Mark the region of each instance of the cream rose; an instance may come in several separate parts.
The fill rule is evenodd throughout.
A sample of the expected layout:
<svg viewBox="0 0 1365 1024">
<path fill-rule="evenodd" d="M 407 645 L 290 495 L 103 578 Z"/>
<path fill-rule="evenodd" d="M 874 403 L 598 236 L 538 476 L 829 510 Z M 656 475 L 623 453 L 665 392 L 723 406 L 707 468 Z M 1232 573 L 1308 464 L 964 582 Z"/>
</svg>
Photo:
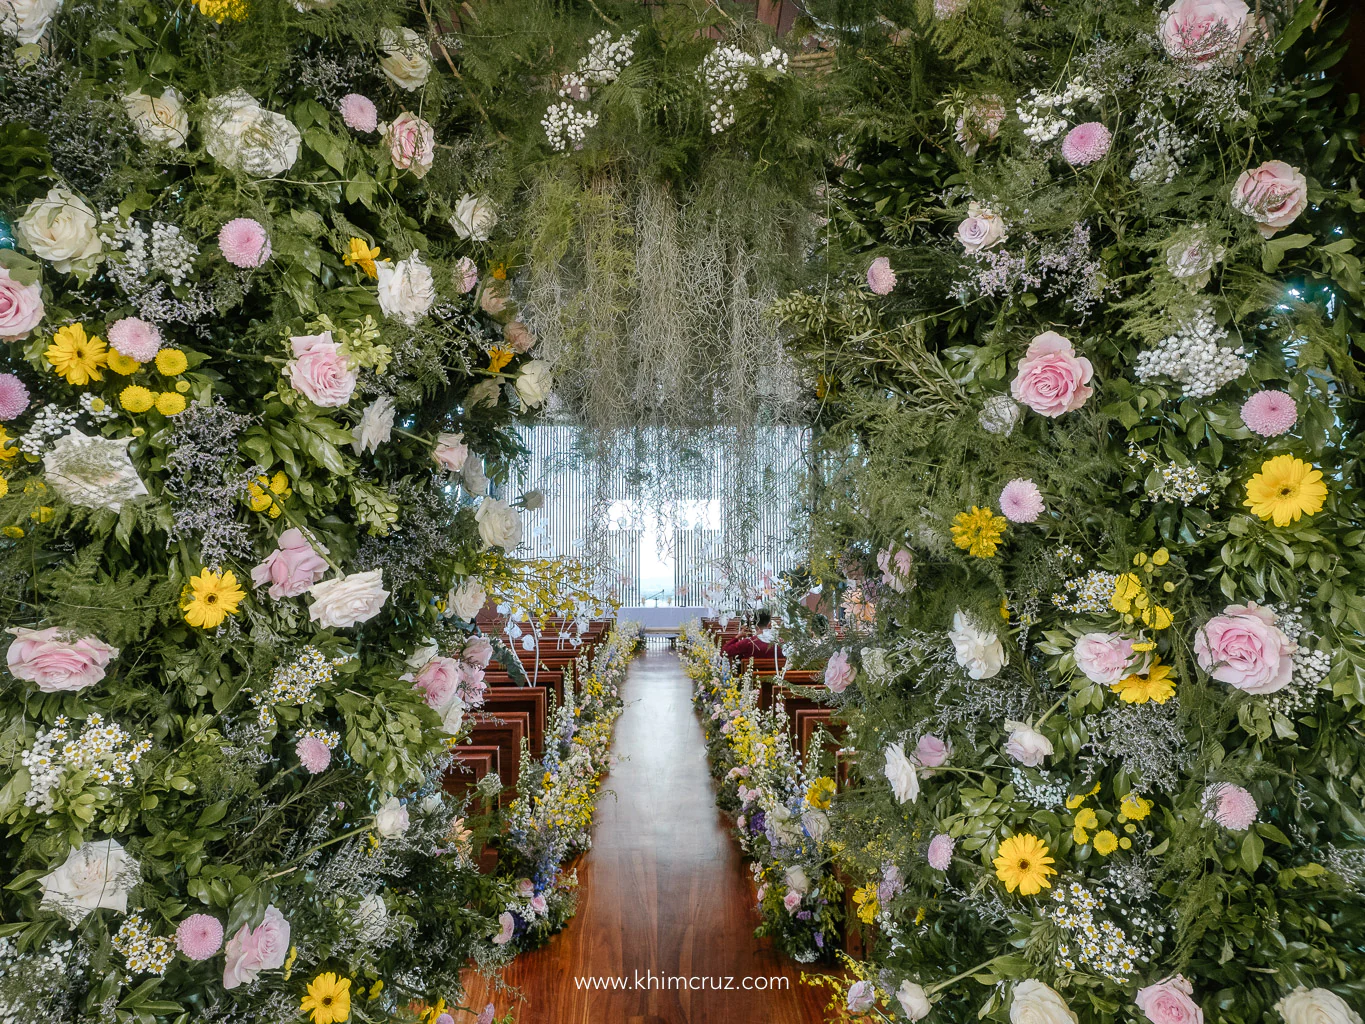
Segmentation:
<svg viewBox="0 0 1365 1024">
<path fill-rule="evenodd" d="M 1048 986 L 1034 979 L 1027 979 L 1015 984 L 1010 1012 L 1011 1024 L 1078 1024 L 1077 1018 L 1060 995 Z"/>
<path fill-rule="evenodd" d="M 447 606 L 445 615 L 472 622 L 487 601 L 487 594 L 474 578 L 465 578 L 458 587 L 453 588 L 448 592 L 446 600 Z"/>
<path fill-rule="evenodd" d="M 58 187 L 50 190 L 44 199 L 34 199 L 16 223 L 18 241 L 27 249 L 53 265 L 61 273 L 91 271 L 99 259 L 103 244 L 97 230 L 99 222 L 94 210 L 81 198 L 67 189 Z"/>
<path fill-rule="evenodd" d="M 309 617 L 323 628 L 347 628 L 373 618 L 382 608 L 390 592 L 383 588 L 382 569 L 352 574 L 314 584 L 308 591 L 313 600 L 309 608 Z"/>
<path fill-rule="evenodd" d="M 353 442 L 352 447 L 357 455 L 367 452 L 374 453 L 380 444 L 389 442 L 395 418 L 394 399 L 388 395 L 382 395 L 365 408 L 358 423 L 352 429 Z"/>
<path fill-rule="evenodd" d="M 1010 731 L 1004 746 L 1005 752 L 1020 763 L 1030 767 L 1039 767 L 1046 758 L 1054 753 L 1053 745 L 1049 739 L 1031 726 L 1020 722 L 1007 721 L 1004 726 Z"/>
<path fill-rule="evenodd" d="M 125 95 L 122 102 L 125 110 L 140 137 L 146 142 L 163 145 L 173 149 L 182 147 L 186 142 L 189 131 L 189 120 L 180 95 L 173 87 L 167 87 L 159 97 L 148 96 L 139 89 Z"/>
<path fill-rule="evenodd" d="M 909 980 L 904 980 L 896 991 L 895 996 L 903 1012 L 910 1021 L 918 1021 L 925 1017 L 931 1010 L 931 1005 L 928 995 L 923 987 L 917 983 Z"/>
<path fill-rule="evenodd" d="M 393 122 L 384 128 L 384 137 L 389 147 L 391 161 L 396 169 L 409 171 L 417 178 L 423 178 L 431 168 L 434 160 L 434 130 L 428 122 L 408 111 L 403 111 Z"/>
<path fill-rule="evenodd" d="M 515 389 L 525 406 L 534 409 L 543 404 L 549 396 L 553 386 L 553 378 L 548 361 L 532 360 L 525 364 L 515 381 Z"/>
<path fill-rule="evenodd" d="M 419 253 L 414 251 L 408 259 L 392 264 L 385 262 L 376 264 L 378 279 L 378 301 L 385 316 L 398 319 L 408 324 L 415 324 L 430 308 L 434 303 L 436 295 L 433 278 L 430 267 L 423 263 Z"/>
<path fill-rule="evenodd" d="M 381 33 L 379 45 L 383 55 L 378 63 L 384 75 L 405 91 L 414 91 L 422 87 L 428 79 L 431 69 L 428 45 L 418 33 L 406 26 L 397 30 L 385 29 Z"/>
<path fill-rule="evenodd" d="M 991 678 L 998 674 L 1007 662 L 1007 656 L 996 633 L 979 629 L 962 610 L 958 609 L 954 614 L 953 625 L 948 634 L 954 648 L 956 661 L 967 673 L 970 678 L 978 680 Z"/>
<path fill-rule="evenodd" d="M 61 6 L 61 0 L 0 0 L 0 30 L 17 38 L 20 43 L 25 45 L 35 43 L 39 40 Z"/>
<path fill-rule="evenodd" d="M 468 194 L 461 197 L 449 222 L 460 239 L 479 241 L 487 240 L 499 219 L 488 200 Z"/>
<path fill-rule="evenodd" d="M 409 813 L 406 807 L 395 797 L 391 797 L 376 811 L 375 822 L 376 830 L 382 838 L 397 838 L 406 833 L 410 824 Z"/>
<path fill-rule="evenodd" d="M 209 99 L 203 127 L 206 150 L 221 166 L 256 177 L 274 177 L 291 168 L 298 159 L 302 137 L 297 127 L 281 114 L 263 108 L 244 88 Z"/>
<path fill-rule="evenodd" d="M 896 800 L 900 803 L 915 802 L 919 794 L 920 786 L 915 764 L 906 754 L 902 743 L 889 744 L 884 750 L 884 773 L 891 787 Z"/>
<path fill-rule="evenodd" d="M 1300 986 L 1276 1003 L 1275 1007 L 1287 1024 L 1362 1024 L 1362 1017 L 1339 996 L 1325 988 L 1308 988 Z"/>
<path fill-rule="evenodd" d="M 968 217 L 960 223 L 957 232 L 958 239 L 967 253 L 976 253 L 992 247 L 1008 239 L 1003 219 L 995 213 L 981 207 L 974 202 L 969 205 Z"/>
<path fill-rule="evenodd" d="M 523 530 L 519 514 L 500 499 L 485 497 L 476 511 L 476 518 L 480 535 L 486 547 L 498 546 L 509 552 L 517 547 L 522 541 Z"/>
<path fill-rule="evenodd" d="M 98 841 L 87 841 L 80 847 L 71 851 L 62 865 L 40 879 L 43 895 L 42 904 L 57 910 L 71 921 L 80 921 L 93 909 L 109 909 L 126 913 L 128 892 L 140 879 L 140 865 L 116 840 L 107 839 Z"/>
</svg>

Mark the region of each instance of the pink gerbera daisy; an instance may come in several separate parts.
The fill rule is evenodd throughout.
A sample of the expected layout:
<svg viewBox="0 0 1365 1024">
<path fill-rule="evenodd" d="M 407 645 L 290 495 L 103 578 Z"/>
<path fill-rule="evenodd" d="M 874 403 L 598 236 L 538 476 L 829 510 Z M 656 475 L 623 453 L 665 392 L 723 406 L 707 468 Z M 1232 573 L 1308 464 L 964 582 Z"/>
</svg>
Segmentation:
<svg viewBox="0 0 1365 1024">
<path fill-rule="evenodd" d="M 1061 148 L 1062 156 L 1071 166 L 1086 166 L 1094 163 L 1103 158 L 1109 151 L 1113 139 L 1109 130 L 1100 122 L 1086 122 L 1075 127 L 1064 137 Z"/>
<path fill-rule="evenodd" d="M 1245 831 L 1257 818 L 1258 808 L 1254 798 L 1246 789 L 1231 783 L 1219 783 L 1208 788 L 1204 795 L 1204 804 L 1207 816 L 1219 825 L 1234 831 Z"/>
<path fill-rule="evenodd" d="M 949 868 L 955 847 L 955 838 L 945 833 L 936 835 L 930 842 L 927 853 L 927 860 L 930 866 L 936 870 L 945 871 Z"/>
<path fill-rule="evenodd" d="M 236 218 L 224 224 L 218 238 L 220 248 L 226 260 L 235 266 L 245 269 L 260 267 L 271 255 L 271 244 L 265 228 L 256 220 L 249 218 Z"/>
<path fill-rule="evenodd" d="M 312 774 L 317 774 L 325 770 L 331 762 L 331 750 L 323 740 L 313 736 L 306 736 L 299 739 L 296 744 L 296 753 L 301 764 Z"/>
<path fill-rule="evenodd" d="M 1249 397 L 1241 409 L 1242 420 L 1249 430 L 1266 437 L 1278 436 L 1290 430 L 1297 421 L 1297 406 L 1293 398 L 1285 392 L 1277 390 L 1264 390 Z"/>
<path fill-rule="evenodd" d="M 1039 489 L 1031 479 L 1014 479 L 1005 485 L 1000 496 L 1000 504 L 1003 515 L 1013 523 L 1031 523 L 1037 520 L 1044 510 L 1045 506 Z"/>
<path fill-rule="evenodd" d="M 202 961 L 213 957 L 221 947 L 224 931 L 222 924 L 217 918 L 211 915 L 199 913 L 186 918 L 177 928 L 176 943 L 181 952 L 191 960 Z"/>
<path fill-rule="evenodd" d="M 0 421 L 12 420 L 26 411 L 30 403 L 30 395 L 26 386 L 19 377 L 11 373 L 2 373 L 0 377 Z"/>
<path fill-rule="evenodd" d="M 154 359 L 161 346 L 162 340 L 158 328 L 153 324 L 136 317 L 124 317 L 109 325 L 107 329 L 107 335 L 110 345 L 122 355 L 140 362 L 148 362 Z"/>
</svg>

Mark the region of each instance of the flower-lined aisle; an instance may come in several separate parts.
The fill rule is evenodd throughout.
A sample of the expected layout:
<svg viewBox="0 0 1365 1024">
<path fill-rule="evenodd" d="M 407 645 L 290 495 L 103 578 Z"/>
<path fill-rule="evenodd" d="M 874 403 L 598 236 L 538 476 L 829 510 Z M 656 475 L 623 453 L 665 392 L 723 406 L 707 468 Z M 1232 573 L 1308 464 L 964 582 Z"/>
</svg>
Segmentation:
<svg viewBox="0 0 1365 1024">
<path fill-rule="evenodd" d="M 751 673 L 739 673 L 709 634 L 696 622 L 686 625 L 677 642 L 685 673 L 694 681 L 694 700 L 706 735 L 708 761 L 718 784 L 717 803 L 736 817 L 736 835 L 752 871 L 761 923 L 755 934 L 771 936 L 782 950 L 802 964 L 829 958 L 840 948 L 844 888 L 833 875 L 827 813 L 836 789 L 832 778 L 807 767 L 794 746 L 781 708 L 762 710 Z"/>
<path fill-rule="evenodd" d="M 639 644 L 639 625 L 626 623 L 612 631 L 589 665 L 581 659 L 582 676 L 565 690 L 565 701 L 556 707 L 547 727 L 544 756 L 535 760 L 524 751 L 514 800 L 508 809 L 500 832 L 498 872 L 502 883 L 498 894 L 503 903 L 492 944 L 505 952 L 486 951 L 477 958 L 484 971 L 496 970 L 517 952 L 537 946 L 563 927 L 576 909 L 577 874 L 569 865 L 591 847 L 594 810 L 601 778 L 611 767 L 612 728 L 623 709 L 619 691 L 630 659 Z"/>
</svg>

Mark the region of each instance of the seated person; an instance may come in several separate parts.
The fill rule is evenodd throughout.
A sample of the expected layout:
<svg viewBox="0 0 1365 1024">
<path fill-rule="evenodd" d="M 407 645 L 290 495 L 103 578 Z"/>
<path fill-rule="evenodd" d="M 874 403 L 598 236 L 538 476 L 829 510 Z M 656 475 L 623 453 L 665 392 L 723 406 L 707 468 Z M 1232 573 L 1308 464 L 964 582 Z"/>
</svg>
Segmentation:
<svg viewBox="0 0 1365 1024">
<path fill-rule="evenodd" d="M 722 653 L 733 660 L 741 660 L 757 658 L 775 658 L 775 647 L 772 642 L 771 615 L 767 609 L 759 609 L 755 614 L 754 635 L 735 639 L 722 646 Z"/>
</svg>

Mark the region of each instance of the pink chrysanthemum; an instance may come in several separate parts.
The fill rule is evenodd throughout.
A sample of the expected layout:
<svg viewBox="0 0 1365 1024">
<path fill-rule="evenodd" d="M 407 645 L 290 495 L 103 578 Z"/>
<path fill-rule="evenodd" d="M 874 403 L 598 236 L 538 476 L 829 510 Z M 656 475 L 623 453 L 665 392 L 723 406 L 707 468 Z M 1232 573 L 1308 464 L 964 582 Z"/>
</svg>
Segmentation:
<svg viewBox="0 0 1365 1024">
<path fill-rule="evenodd" d="M 370 99 L 360 94 L 352 93 L 342 97 L 339 106 L 344 123 L 354 130 L 365 133 L 373 133 L 378 127 L 377 107 Z"/>
<path fill-rule="evenodd" d="M 895 273 L 890 264 L 889 258 L 883 256 L 877 258 L 869 265 L 866 276 L 869 289 L 875 294 L 881 296 L 889 294 L 895 287 L 897 279 Z"/>
<path fill-rule="evenodd" d="M 485 1007 L 476 1020 L 475 1024 L 492 1024 L 495 1017 L 495 1007 L 493 1003 L 489 1003 Z"/>
<path fill-rule="evenodd" d="M 136 317 L 125 317 L 109 325 L 107 329 L 107 338 L 112 347 L 126 357 L 142 362 L 148 362 L 154 359 L 161 346 L 162 340 L 158 328 L 153 324 Z"/>
<path fill-rule="evenodd" d="M 478 272 L 475 263 L 467 256 L 462 256 L 457 262 L 452 272 L 452 280 L 461 295 L 467 293 L 475 287 L 478 281 Z"/>
<path fill-rule="evenodd" d="M 936 870 L 945 871 L 949 868 L 955 847 L 955 839 L 945 833 L 936 835 L 930 842 L 927 853 L 927 860 L 930 866 Z"/>
<path fill-rule="evenodd" d="M 227 262 L 244 269 L 251 269 L 263 265 L 271 254 L 271 244 L 265 228 L 256 220 L 249 218 L 236 218 L 223 225 L 218 238 L 219 246 Z"/>
<path fill-rule="evenodd" d="M 1046 508 L 1038 487 L 1029 479 L 1014 479 L 1005 485 L 1000 496 L 1000 504 L 1003 515 L 1013 523 L 1031 523 L 1037 520 Z"/>
<path fill-rule="evenodd" d="M 181 952 L 191 960 L 203 961 L 215 956 L 222 944 L 224 930 L 220 921 L 212 915 L 197 913 L 187 918 L 178 926 L 176 934 L 176 943 Z"/>
<path fill-rule="evenodd" d="M 1258 808 L 1254 798 L 1246 789 L 1231 783 L 1220 783 L 1207 788 L 1204 794 L 1204 805 L 1207 816 L 1219 825 L 1230 830 L 1241 831 L 1248 829 L 1257 818 Z"/>
<path fill-rule="evenodd" d="M 1290 430 L 1297 421 L 1297 406 L 1295 400 L 1285 392 L 1277 390 L 1264 390 L 1249 397 L 1240 410 L 1242 419 L 1249 430 L 1266 437 L 1278 436 Z"/>
<path fill-rule="evenodd" d="M 299 739 L 296 744 L 296 753 L 301 764 L 312 774 L 317 774 L 325 770 L 331 762 L 331 751 L 325 742 L 317 737 L 306 736 Z"/>
<path fill-rule="evenodd" d="M 1103 158 L 1109 151 L 1113 139 L 1109 131 L 1101 122 L 1087 122 L 1074 127 L 1063 139 L 1061 150 L 1063 158 L 1072 166 L 1087 166 Z"/>
<path fill-rule="evenodd" d="M 12 420 L 22 414 L 30 406 L 30 395 L 26 386 L 19 377 L 11 373 L 2 373 L 0 377 L 0 421 Z"/>
<path fill-rule="evenodd" d="M 454 1019 L 449 1013 L 443 1013 L 436 1019 L 435 1024 L 454 1024 Z"/>
</svg>

